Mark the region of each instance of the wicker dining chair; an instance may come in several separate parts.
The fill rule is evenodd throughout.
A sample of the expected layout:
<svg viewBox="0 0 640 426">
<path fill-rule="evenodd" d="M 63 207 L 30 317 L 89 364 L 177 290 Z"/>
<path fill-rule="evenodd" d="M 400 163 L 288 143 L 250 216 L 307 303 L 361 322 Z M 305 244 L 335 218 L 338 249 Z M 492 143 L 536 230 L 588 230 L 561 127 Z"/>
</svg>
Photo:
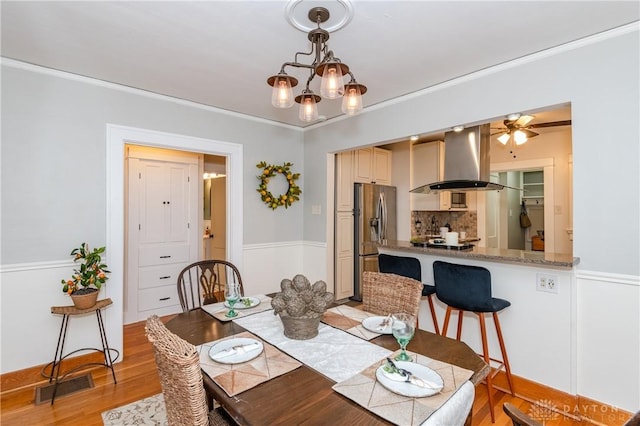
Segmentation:
<svg viewBox="0 0 640 426">
<path fill-rule="evenodd" d="M 153 346 L 154 354 L 163 394 L 168 424 L 172 426 L 191 426 L 208 425 L 212 426 L 233 425 L 232 421 L 220 407 L 209 411 L 206 394 L 203 383 L 203 378 L 199 360 L 199 354 L 194 346 L 168 330 L 156 314 L 147 319 L 145 328 L 146 336 Z"/>
<path fill-rule="evenodd" d="M 416 257 L 410 257 L 391 255 L 382 253 L 378 255 L 379 271 L 385 273 L 392 273 L 422 281 L 421 263 Z M 440 333 L 433 297 L 437 291 L 434 285 L 423 284 L 422 293 L 422 298 L 427 300 L 430 310 L 432 318 L 435 334 L 440 334 Z"/>
<path fill-rule="evenodd" d="M 394 274 L 366 271 L 363 274 L 362 299 L 362 307 L 364 311 L 379 315 L 386 315 L 394 313 L 403 312 L 418 316 L 419 308 L 422 295 L 423 283 L 414 279 Z"/>
<path fill-rule="evenodd" d="M 229 262 L 224 260 L 204 260 L 190 264 L 181 271 L 178 277 L 177 286 L 180 303 L 184 313 L 207 304 L 214 303 L 224 300 L 224 287 L 227 283 L 234 282 L 239 284 L 241 295 L 244 295 L 243 285 L 240 273 L 236 266 Z"/>
</svg>

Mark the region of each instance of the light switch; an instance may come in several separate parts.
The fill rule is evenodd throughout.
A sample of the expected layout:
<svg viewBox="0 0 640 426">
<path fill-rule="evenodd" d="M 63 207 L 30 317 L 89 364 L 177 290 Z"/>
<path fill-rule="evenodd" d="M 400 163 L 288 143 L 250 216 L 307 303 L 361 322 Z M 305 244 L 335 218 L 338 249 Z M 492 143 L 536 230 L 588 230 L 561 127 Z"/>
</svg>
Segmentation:
<svg viewBox="0 0 640 426">
<path fill-rule="evenodd" d="M 320 215 L 321 213 L 321 205 L 313 205 L 312 208 L 312 214 L 315 215 Z"/>
</svg>

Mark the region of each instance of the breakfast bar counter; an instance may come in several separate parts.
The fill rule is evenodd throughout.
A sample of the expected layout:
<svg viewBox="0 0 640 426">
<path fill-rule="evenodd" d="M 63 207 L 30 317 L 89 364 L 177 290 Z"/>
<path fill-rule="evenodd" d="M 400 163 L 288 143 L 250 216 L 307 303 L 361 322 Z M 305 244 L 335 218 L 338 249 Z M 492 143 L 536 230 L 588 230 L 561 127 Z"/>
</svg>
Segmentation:
<svg viewBox="0 0 640 426">
<path fill-rule="evenodd" d="M 428 247 L 414 246 L 410 241 L 389 240 L 374 244 L 381 252 L 386 249 L 403 252 L 472 260 L 521 264 L 524 266 L 535 266 L 552 268 L 571 269 L 579 263 L 579 258 L 573 256 L 569 254 L 557 253 L 549 253 L 537 251 L 531 251 L 491 248 L 474 246 L 471 248 L 463 250 L 451 249 L 444 247 Z"/>
<path fill-rule="evenodd" d="M 463 250 L 439 247 L 417 247 L 408 241 L 393 241 L 389 240 L 375 245 L 379 253 L 415 258 L 419 260 L 421 267 L 421 281 L 428 285 L 435 285 L 433 266 L 435 261 L 482 267 L 488 270 L 491 276 L 492 297 L 508 300 L 512 304 L 501 313 L 502 332 L 507 349 L 512 373 L 520 378 L 552 387 L 571 394 L 576 394 L 574 381 L 577 363 L 573 348 L 578 337 L 574 325 L 577 317 L 576 302 L 579 293 L 576 283 L 576 267 L 580 260 L 568 254 L 555 254 L 533 251 L 507 250 L 474 246 Z M 462 339 L 477 353 L 482 353 L 482 341 L 476 315 L 465 314 L 465 322 L 469 322 L 462 334 Z M 433 331 L 430 309 L 425 299 L 420 309 L 419 326 L 428 331 Z M 435 296 L 434 306 L 439 325 L 443 325 L 446 305 Z M 489 353 L 501 353 L 495 333 L 488 333 Z M 448 336 L 455 336 L 455 327 L 450 326 Z M 452 321 L 458 321 L 455 314 Z"/>
</svg>

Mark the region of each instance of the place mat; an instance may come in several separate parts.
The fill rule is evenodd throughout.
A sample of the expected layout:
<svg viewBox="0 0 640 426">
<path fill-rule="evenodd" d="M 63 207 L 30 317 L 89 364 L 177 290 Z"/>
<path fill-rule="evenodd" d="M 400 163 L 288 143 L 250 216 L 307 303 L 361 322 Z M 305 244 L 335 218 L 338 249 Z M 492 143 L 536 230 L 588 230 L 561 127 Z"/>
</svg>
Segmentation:
<svg viewBox="0 0 640 426">
<path fill-rule="evenodd" d="M 444 386 L 440 393 L 428 397 L 414 398 L 404 396 L 389 391 L 376 380 L 375 371 L 387 361 L 383 360 L 378 361 L 352 377 L 333 386 L 334 390 L 350 399 L 379 416 L 393 423 L 401 425 L 418 425 L 422 423 L 452 397 L 468 380 L 472 376 L 473 372 L 454 365 L 432 359 L 416 353 L 408 352 L 412 358 L 412 361 L 427 366 L 438 373 L 443 378 Z M 392 355 L 396 356 L 399 350 Z"/>
<path fill-rule="evenodd" d="M 218 342 L 232 338 L 244 337 L 261 340 L 249 332 L 243 332 L 235 335 L 197 346 L 200 356 L 200 362 L 202 370 L 231 397 L 252 388 L 262 383 L 300 367 L 302 364 L 264 341 L 264 351 L 257 357 L 249 361 L 239 364 L 224 364 L 213 361 L 208 354 L 212 345 Z"/>
<path fill-rule="evenodd" d="M 238 314 L 237 316 L 230 318 L 226 316 L 230 308 L 225 307 L 223 302 L 212 304 L 204 305 L 200 308 L 217 319 L 224 322 L 251 315 L 257 313 L 273 309 L 271 305 L 271 297 L 262 294 L 260 295 L 251 296 L 260 299 L 260 303 L 254 307 L 246 309 L 234 309 Z"/>
<path fill-rule="evenodd" d="M 323 315 L 321 321 L 327 324 L 363 339 L 370 340 L 381 335 L 381 333 L 376 333 L 366 329 L 362 325 L 362 320 L 372 316 L 378 316 L 376 315 L 350 306 L 342 305 L 327 310 Z"/>
<path fill-rule="evenodd" d="M 279 316 L 270 311 L 260 313 L 234 320 L 238 325 L 259 336 L 265 341 L 271 344 L 337 383 L 346 379 L 361 371 L 365 368 L 391 354 L 389 350 L 322 323 L 320 323 L 318 336 L 304 341 L 287 338 L 284 334 L 284 328 Z"/>
</svg>

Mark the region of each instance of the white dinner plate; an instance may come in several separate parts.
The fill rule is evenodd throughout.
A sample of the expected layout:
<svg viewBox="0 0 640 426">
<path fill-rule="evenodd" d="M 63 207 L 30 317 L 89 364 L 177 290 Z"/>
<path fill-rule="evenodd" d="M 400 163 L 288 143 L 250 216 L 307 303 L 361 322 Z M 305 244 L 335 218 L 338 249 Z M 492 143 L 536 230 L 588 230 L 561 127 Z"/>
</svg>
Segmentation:
<svg viewBox="0 0 640 426">
<path fill-rule="evenodd" d="M 385 316 L 372 316 L 362 320 L 362 324 L 364 328 L 370 331 L 381 334 L 392 334 L 392 320 L 390 317 L 388 323 L 385 328 L 381 329 L 378 328 L 383 321 L 388 317 Z"/>
<path fill-rule="evenodd" d="M 250 338 L 231 338 L 214 344 L 209 351 L 209 356 L 213 361 L 225 364 L 236 364 L 249 361 L 259 356 L 264 351 L 264 346 L 262 342 L 258 340 Z M 257 348 L 245 352 L 239 351 L 235 354 L 226 356 L 221 358 L 215 358 L 215 355 L 221 352 L 236 346 L 241 346 L 250 345 L 252 344 L 258 344 Z"/>
<path fill-rule="evenodd" d="M 425 397 L 437 394 L 441 391 L 444 385 L 442 377 L 433 370 L 423 365 L 406 361 L 395 361 L 396 366 L 411 372 L 416 377 L 436 385 L 434 388 L 428 387 L 421 387 L 410 383 L 397 381 L 393 380 L 386 376 L 383 370 L 383 365 L 376 370 L 376 378 L 383 386 L 392 392 L 405 396 L 412 397 Z"/>
<path fill-rule="evenodd" d="M 241 297 L 239 301 L 235 303 L 234 308 L 235 309 L 246 309 L 254 307 L 260 304 L 260 299 L 255 297 Z M 228 308 L 231 308 L 226 300 L 224 302 L 224 306 Z M 250 302 L 249 304 L 245 304 L 242 300 L 246 300 Z"/>
</svg>

